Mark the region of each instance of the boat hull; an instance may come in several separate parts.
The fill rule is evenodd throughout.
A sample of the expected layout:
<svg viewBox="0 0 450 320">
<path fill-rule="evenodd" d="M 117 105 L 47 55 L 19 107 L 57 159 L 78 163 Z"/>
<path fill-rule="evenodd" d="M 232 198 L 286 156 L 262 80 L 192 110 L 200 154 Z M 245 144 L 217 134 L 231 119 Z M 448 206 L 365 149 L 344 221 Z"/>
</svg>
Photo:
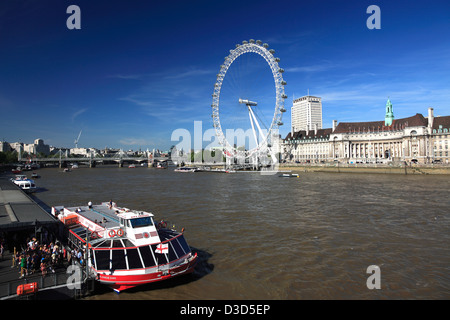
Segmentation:
<svg viewBox="0 0 450 320">
<path fill-rule="evenodd" d="M 169 279 L 178 276 L 189 274 L 193 272 L 197 262 L 198 258 L 196 252 L 187 262 L 169 269 L 164 270 L 160 270 L 156 272 L 143 274 L 132 274 L 132 272 L 129 274 L 108 274 L 97 273 L 97 280 L 101 283 L 109 286 L 115 291 L 119 293 L 124 290 L 128 289 L 145 284 L 156 282 Z"/>
</svg>

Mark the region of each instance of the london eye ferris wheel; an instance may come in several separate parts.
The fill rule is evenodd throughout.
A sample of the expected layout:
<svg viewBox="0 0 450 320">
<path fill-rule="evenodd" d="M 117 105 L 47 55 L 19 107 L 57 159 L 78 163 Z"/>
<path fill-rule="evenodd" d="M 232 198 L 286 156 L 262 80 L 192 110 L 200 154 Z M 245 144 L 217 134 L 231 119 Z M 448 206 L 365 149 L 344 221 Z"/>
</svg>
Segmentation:
<svg viewBox="0 0 450 320">
<path fill-rule="evenodd" d="M 244 41 L 229 52 L 220 68 L 212 96 L 212 119 L 218 141 L 222 147 L 227 160 L 233 159 L 256 159 L 264 155 L 273 155 L 273 146 L 275 135 L 278 139 L 278 127 L 283 125 L 282 114 L 287 111 L 284 106 L 284 101 L 287 97 L 284 88 L 286 84 L 282 77 L 284 70 L 279 65 L 280 59 L 274 56 L 275 50 L 269 49 L 269 45 L 259 40 L 250 39 L 249 41 Z"/>
</svg>

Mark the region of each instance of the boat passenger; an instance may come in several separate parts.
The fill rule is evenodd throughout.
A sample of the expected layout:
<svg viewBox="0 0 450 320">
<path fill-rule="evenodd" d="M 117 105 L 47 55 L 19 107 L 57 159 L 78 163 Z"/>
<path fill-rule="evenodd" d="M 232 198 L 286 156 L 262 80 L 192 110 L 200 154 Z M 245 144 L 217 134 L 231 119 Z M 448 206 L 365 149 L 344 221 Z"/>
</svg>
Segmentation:
<svg viewBox="0 0 450 320">
<path fill-rule="evenodd" d="M 92 202 L 90 201 L 89 200 L 88 205 L 89 209 L 92 209 Z"/>
<path fill-rule="evenodd" d="M 27 268 L 27 261 L 26 257 L 22 254 L 20 258 L 20 266 L 21 274 L 20 278 L 22 278 L 28 275 Z"/>
</svg>

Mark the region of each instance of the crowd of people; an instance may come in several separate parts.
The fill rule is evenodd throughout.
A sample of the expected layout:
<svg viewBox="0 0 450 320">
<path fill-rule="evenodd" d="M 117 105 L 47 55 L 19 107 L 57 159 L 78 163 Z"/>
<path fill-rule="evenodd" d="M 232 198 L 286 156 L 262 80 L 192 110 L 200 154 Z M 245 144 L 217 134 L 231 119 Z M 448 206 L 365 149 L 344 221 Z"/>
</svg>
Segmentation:
<svg viewBox="0 0 450 320">
<path fill-rule="evenodd" d="M 22 278 L 35 273 L 41 272 L 41 274 L 44 278 L 48 273 L 55 273 L 56 269 L 72 263 L 74 259 L 83 264 L 83 251 L 75 249 L 73 250 L 68 250 L 57 241 L 46 244 L 42 244 L 37 241 L 36 238 L 30 238 L 25 247 L 15 253 L 13 260 L 13 267 L 16 267 L 20 269 L 20 278 Z"/>
<path fill-rule="evenodd" d="M 62 265 L 63 261 L 66 257 L 66 252 L 59 242 L 51 242 L 48 244 L 40 244 L 34 237 L 27 242 L 25 249 L 16 252 L 14 257 L 13 266 L 20 268 L 20 278 L 27 276 L 40 271 L 44 277 L 49 272 L 54 273 L 56 268 Z"/>
</svg>

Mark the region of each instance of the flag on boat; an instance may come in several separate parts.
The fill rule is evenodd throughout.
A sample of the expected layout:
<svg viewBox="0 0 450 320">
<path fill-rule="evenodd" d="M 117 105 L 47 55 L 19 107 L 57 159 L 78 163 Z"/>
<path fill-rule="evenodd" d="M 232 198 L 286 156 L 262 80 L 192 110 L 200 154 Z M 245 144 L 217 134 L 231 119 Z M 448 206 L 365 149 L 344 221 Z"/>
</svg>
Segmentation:
<svg viewBox="0 0 450 320">
<path fill-rule="evenodd" d="M 168 243 L 162 244 L 161 242 L 157 247 L 155 251 L 156 253 L 165 254 L 163 253 L 168 253 Z"/>
</svg>

